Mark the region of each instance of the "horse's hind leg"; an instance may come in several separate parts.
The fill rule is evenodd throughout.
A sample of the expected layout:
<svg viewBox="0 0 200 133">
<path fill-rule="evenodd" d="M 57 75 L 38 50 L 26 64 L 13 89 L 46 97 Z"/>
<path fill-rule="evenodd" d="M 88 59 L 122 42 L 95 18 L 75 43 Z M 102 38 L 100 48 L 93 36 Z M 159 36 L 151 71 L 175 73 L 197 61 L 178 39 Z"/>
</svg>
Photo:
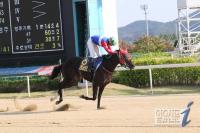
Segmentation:
<svg viewBox="0 0 200 133">
<path fill-rule="evenodd" d="M 69 88 L 78 84 L 78 81 L 75 80 L 71 81 L 64 79 L 63 81 L 59 83 L 59 87 L 58 91 L 59 99 L 60 100 L 56 101 L 56 104 L 58 104 L 62 102 L 63 100 L 63 93 L 62 89 L 66 87 L 67 88 Z"/>
<path fill-rule="evenodd" d="M 68 82 L 68 81 L 64 79 L 64 80 L 59 83 L 59 87 L 58 91 L 59 99 L 60 100 L 56 101 L 56 104 L 58 104 L 62 102 L 63 100 L 63 90 L 62 89 L 66 87 L 68 87 L 68 88 L 74 85 L 68 84 L 71 82 Z"/>
<path fill-rule="evenodd" d="M 62 102 L 63 100 L 63 93 L 62 89 L 65 88 L 63 86 L 63 82 L 60 82 L 59 85 L 58 93 L 59 97 L 59 100 L 55 102 L 57 103 L 55 104 L 58 104 Z"/>
<path fill-rule="evenodd" d="M 96 100 L 98 87 L 96 84 L 93 84 L 93 97 L 92 98 L 82 95 L 79 97 L 86 100 L 91 100 L 95 101 Z"/>
</svg>

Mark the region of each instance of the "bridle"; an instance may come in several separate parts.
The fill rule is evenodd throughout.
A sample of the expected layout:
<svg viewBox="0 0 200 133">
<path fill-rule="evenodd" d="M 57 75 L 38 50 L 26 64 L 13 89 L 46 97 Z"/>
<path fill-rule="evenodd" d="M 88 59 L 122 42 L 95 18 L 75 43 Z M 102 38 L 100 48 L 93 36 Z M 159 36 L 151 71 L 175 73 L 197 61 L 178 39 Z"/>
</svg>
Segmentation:
<svg viewBox="0 0 200 133">
<path fill-rule="evenodd" d="M 119 49 L 118 55 L 119 59 L 119 63 L 122 65 L 125 65 L 125 57 L 123 56 L 123 52 L 122 54 L 120 50 Z"/>
<path fill-rule="evenodd" d="M 119 50 L 117 53 L 119 60 L 119 62 L 120 64 L 125 66 L 126 67 L 125 57 L 124 57 L 122 52 Z M 102 69 L 109 74 L 112 74 L 114 72 L 107 69 L 102 65 L 101 64 Z"/>
</svg>

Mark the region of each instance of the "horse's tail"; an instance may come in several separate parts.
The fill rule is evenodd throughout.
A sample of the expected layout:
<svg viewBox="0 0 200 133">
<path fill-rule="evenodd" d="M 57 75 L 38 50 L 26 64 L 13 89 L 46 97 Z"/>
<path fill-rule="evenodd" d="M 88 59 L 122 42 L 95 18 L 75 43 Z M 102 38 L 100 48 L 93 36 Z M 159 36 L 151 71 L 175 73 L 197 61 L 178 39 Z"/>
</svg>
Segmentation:
<svg viewBox="0 0 200 133">
<path fill-rule="evenodd" d="M 54 68 L 50 77 L 49 78 L 49 79 L 53 79 L 58 76 L 58 75 L 61 71 L 62 65 L 61 65 L 54 67 Z"/>
</svg>

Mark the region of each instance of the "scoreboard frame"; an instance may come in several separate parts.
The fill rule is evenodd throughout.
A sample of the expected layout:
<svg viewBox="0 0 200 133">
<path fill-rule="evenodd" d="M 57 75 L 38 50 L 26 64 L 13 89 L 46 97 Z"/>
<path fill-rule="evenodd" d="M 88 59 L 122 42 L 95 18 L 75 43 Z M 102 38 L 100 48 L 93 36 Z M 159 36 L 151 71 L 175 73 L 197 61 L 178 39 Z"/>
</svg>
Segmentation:
<svg viewBox="0 0 200 133">
<path fill-rule="evenodd" d="M 59 47 L 61 48 L 57 48 L 51 49 L 52 48 L 47 49 L 43 49 L 35 50 L 37 49 L 32 50 L 16 51 L 17 50 L 13 47 L 16 47 L 15 41 L 13 35 L 14 34 L 18 34 L 13 31 L 14 26 L 12 24 L 12 15 L 11 11 L 12 9 L 10 0 L 4 0 L 4 2 L 7 1 L 8 3 L 9 20 L 9 25 L 8 27 L 10 28 L 9 33 L 10 31 L 10 36 L 9 36 L 11 44 L 7 44 L 5 45 L 11 47 L 12 50 L 11 51 L 6 53 L 0 52 L 0 55 L 13 55 L 27 53 L 42 53 L 47 52 L 60 51 L 64 51 L 64 45 L 63 40 L 64 42 L 63 35 L 63 30 L 62 17 L 61 4 L 61 0 L 55 0 L 53 0 L 57 2 L 58 1 L 58 6 L 54 7 L 56 8 L 60 8 L 58 9 L 59 13 L 59 20 L 55 20 L 57 21 L 58 24 L 59 22 L 60 28 L 59 26 L 60 34 L 59 36 L 60 38 L 59 42 L 61 46 Z M 43 43 L 46 47 L 47 43 L 46 46 L 44 43 L 46 42 L 40 42 Z M 38 2 L 42 0 L 37 0 Z M 35 31 L 30 31 L 31 33 Z M 47 4 L 48 4 L 48 2 L 44 3 Z M 53 9 L 49 9 L 47 10 L 51 10 Z M 24 43 L 25 45 L 28 43 Z M 52 20 L 47 20 L 50 21 L 51 21 Z M 37 23 L 40 24 L 40 22 Z M 34 44 L 29 44 L 32 45 Z M 24 0 L 20 0 L 22 1 Z M 48 22 L 50 23 L 52 22 Z M 31 23 L 30 24 L 31 26 Z"/>
</svg>

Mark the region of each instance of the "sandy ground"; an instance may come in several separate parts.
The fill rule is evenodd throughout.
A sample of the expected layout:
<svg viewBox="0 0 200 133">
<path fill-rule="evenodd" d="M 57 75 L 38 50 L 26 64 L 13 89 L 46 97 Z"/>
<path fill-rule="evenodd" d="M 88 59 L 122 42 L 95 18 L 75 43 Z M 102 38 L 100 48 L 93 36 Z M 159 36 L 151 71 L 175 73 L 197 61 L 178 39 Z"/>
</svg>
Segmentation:
<svg viewBox="0 0 200 133">
<path fill-rule="evenodd" d="M 132 133 L 200 133 L 200 95 L 170 95 L 166 96 L 129 96 L 103 97 L 102 102 L 102 106 L 107 108 L 103 110 L 96 110 L 96 102 L 83 100 L 76 97 L 65 97 L 64 102 L 69 104 L 73 106 L 69 111 L 61 112 L 56 112 L 52 111 L 52 105 L 49 100 L 49 97 L 41 98 L 26 99 L 22 99 L 18 100 L 22 107 L 31 104 L 37 104 L 38 110 L 34 112 L 20 112 L 15 109 L 14 105 L 13 100 L 7 99 L 0 99 L 0 109 L 4 108 L 9 107 L 9 111 L 0 113 L 0 133 L 123 133 L 127 132 Z M 163 127 L 155 125 L 155 109 L 160 108 L 177 108 L 181 109 L 186 107 L 187 103 L 192 100 L 194 103 L 191 108 L 191 111 L 189 117 L 191 121 L 188 126 L 183 128 L 178 126 L 170 127 Z"/>
</svg>

